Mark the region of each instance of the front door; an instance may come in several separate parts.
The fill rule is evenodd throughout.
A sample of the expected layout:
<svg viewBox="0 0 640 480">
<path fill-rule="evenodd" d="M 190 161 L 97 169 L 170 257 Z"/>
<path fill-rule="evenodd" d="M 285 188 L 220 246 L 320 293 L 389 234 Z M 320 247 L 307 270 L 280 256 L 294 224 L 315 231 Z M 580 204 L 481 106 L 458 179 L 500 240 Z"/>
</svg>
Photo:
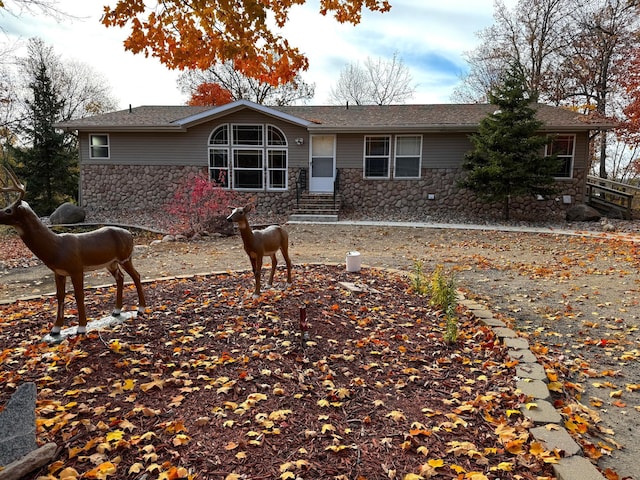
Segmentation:
<svg viewBox="0 0 640 480">
<path fill-rule="evenodd" d="M 312 135 L 311 140 L 310 175 L 309 188 L 309 193 L 333 193 L 334 188 L 335 170 L 335 137 L 331 135 Z"/>
</svg>

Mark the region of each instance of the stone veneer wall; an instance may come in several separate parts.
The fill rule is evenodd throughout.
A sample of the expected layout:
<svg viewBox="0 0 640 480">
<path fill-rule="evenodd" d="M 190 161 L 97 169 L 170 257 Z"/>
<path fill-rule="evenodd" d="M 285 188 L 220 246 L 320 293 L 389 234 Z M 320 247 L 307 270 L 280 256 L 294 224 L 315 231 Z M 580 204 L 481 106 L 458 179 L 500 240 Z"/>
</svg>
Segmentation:
<svg viewBox="0 0 640 480">
<path fill-rule="evenodd" d="M 471 192 L 460 189 L 456 186 L 462 172 L 458 169 L 424 169 L 422 178 L 417 180 L 372 180 L 362 179 L 362 169 L 340 169 L 340 192 L 343 208 L 352 213 L 385 216 L 396 214 L 411 218 L 421 218 L 445 211 L 459 214 L 463 217 L 502 218 L 502 206 L 492 206 L 478 200 Z M 81 169 L 81 203 L 89 211 L 106 211 L 124 209 L 131 211 L 156 211 L 165 207 L 184 178 L 203 171 L 203 167 L 185 166 L 83 165 Z M 561 183 L 562 190 L 554 199 L 528 202 L 520 200 L 512 202 L 510 212 L 513 219 L 563 219 L 567 208 L 576 203 L 584 202 L 583 191 L 577 187 L 584 184 L 585 178 L 575 178 Z M 296 187 L 295 182 L 301 169 L 289 169 L 289 190 L 282 192 L 247 192 L 239 194 L 242 201 L 255 201 L 258 209 L 264 213 L 284 215 L 290 213 L 296 206 Z M 562 195 L 571 195 L 573 204 L 564 204 L 562 200 Z M 429 199 L 431 193 L 435 198 Z"/>
<path fill-rule="evenodd" d="M 396 213 L 404 217 L 436 215 L 444 210 L 462 215 L 460 217 L 503 218 L 503 205 L 490 205 L 479 200 L 472 192 L 458 188 L 457 183 L 463 172 L 459 169 L 424 169 L 422 178 L 415 180 L 369 180 L 363 178 L 361 169 L 340 169 L 340 192 L 343 208 L 356 212 L 360 211 L 383 215 Z M 583 191 L 577 187 L 584 183 L 585 179 L 574 178 L 560 183 L 561 191 L 552 199 L 539 201 L 522 199 L 512 201 L 510 208 L 510 216 L 514 219 L 563 219 L 566 211 L 573 204 L 583 202 Z M 571 204 L 562 203 L 563 195 L 571 195 Z"/>
<path fill-rule="evenodd" d="M 154 211 L 163 210 L 169 203 L 184 179 L 207 170 L 203 167 L 187 166 L 147 166 L 125 165 L 83 165 L 80 172 L 81 192 L 81 205 L 89 212 L 117 211 L 123 209 L 133 212 L 138 211 Z M 256 201 L 258 208 L 265 213 L 288 214 L 295 205 L 296 199 L 295 180 L 300 170 L 289 169 L 289 190 L 282 192 L 239 192 L 240 201 Z"/>
</svg>

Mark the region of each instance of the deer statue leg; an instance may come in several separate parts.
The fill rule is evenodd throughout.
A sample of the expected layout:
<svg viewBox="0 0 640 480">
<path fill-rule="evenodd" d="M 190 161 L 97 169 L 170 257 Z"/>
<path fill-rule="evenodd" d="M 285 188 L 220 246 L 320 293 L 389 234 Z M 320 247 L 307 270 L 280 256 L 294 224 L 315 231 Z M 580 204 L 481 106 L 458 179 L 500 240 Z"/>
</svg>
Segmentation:
<svg viewBox="0 0 640 480">
<path fill-rule="evenodd" d="M 78 321 L 77 334 L 86 334 L 86 325 L 87 321 L 84 297 L 84 273 L 80 272 L 71 276 L 78 313 Z"/>
<path fill-rule="evenodd" d="M 255 263 L 254 272 L 255 284 L 255 288 L 253 296 L 255 298 L 259 297 L 260 294 L 261 284 L 262 257 L 259 254 L 255 259 L 252 259 L 252 263 Z"/>
<path fill-rule="evenodd" d="M 288 252 L 288 234 L 283 229 L 282 235 L 283 233 L 283 238 L 281 247 L 281 251 L 287 266 L 287 285 L 292 285 L 292 273 L 291 275 L 292 264 Z"/>
<path fill-rule="evenodd" d="M 120 269 L 117 263 L 115 262 L 106 267 L 113 276 L 116 282 L 116 303 L 115 308 L 112 312 L 112 316 L 117 316 L 121 313 L 123 302 L 123 295 L 124 275 Z"/>
<path fill-rule="evenodd" d="M 273 285 L 274 276 L 276 271 L 277 263 L 277 258 L 275 253 L 270 256 L 272 265 L 271 266 L 271 270 L 269 279 L 268 283 L 268 287 Z"/>
<path fill-rule="evenodd" d="M 122 267 L 132 279 L 136 288 L 138 299 L 139 307 L 143 308 L 138 310 L 138 314 L 141 314 L 146 306 L 146 301 L 143 290 L 139 273 L 138 273 L 130 259 L 125 262 L 121 263 Z"/>
<path fill-rule="evenodd" d="M 59 335 L 64 324 L 64 304 L 66 292 L 66 277 L 55 273 L 56 294 L 57 302 L 57 308 L 56 321 L 51 331 L 51 335 Z"/>
</svg>

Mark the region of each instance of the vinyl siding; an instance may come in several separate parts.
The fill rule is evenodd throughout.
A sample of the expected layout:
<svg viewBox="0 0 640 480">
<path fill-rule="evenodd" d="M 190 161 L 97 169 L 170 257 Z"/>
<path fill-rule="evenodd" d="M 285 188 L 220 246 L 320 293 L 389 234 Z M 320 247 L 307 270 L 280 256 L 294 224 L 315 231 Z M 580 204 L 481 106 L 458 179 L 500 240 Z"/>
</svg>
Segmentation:
<svg viewBox="0 0 640 480">
<path fill-rule="evenodd" d="M 85 164 L 151 165 L 200 166 L 206 167 L 208 163 L 208 140 L 212 131 L 220 125 L 225 123 L 264 124 L 273 125 L 281 129 L 287 139 L 289 150 L 288 163 L 291 168 L 308 166 L 308 135 L 306 129 L 262 114 L 239 112 L 224 118 L 224 121 L 217 120 L 192 127 L 186 132 L 131 132 L 131 133 L 95 131 L 80 133 L 80 161 Z M 110 159 L 89 159 L 89 135 L 108 133 L 109 137 Z M 294 138 L 304 138 L 304 145 L 297 145 Z"/>
<path fill-rule="evenodd" d="M 212 131 L 222 124 L 270 124 L 280 128 L 288 140 L 288 168 L 307 168 L 309 164 L 309 153 L 310 139 L 308 131 L 302 127 L 250 109 L 244 109 L 192 127 L 186 132 L 108 132 L 97 130 L 80 132 L 80 160 L 84 164 L 201 166 L 206 167 L 208 163 L 208 139 Z M 472 148 L 468 133 L 451 133 L 445 132 L 431 133 L 411 132 L 403 131 L 402 134 L 422 134 L 422 169 L 459 169 L 466 153 Z M 364 142 L 365 133 L 322 132 L 327 135 L 336 134 L 336 168 L 363 169 Z M 106 160 L 89 160 L 89 136 L 89 134 L 109 133 L 110 158 Z M 575 171 L 588 169 L 588 134 L 580 131 L 576 136 L 576 144 L 574 166 Z M 377 131 L 373 135 L 390 135 L 392 140 L 391 145 L 391 160 L 393 161 L 395 142 L 395 132 L 381 133 Z M 298 146 L 295 142 L 295 138 L 303 138 L 303 144 Z"/>
<path fill-rule="evenodd" d="M 409 133 L 403 132 L 402 135 L 412 134 L 421 135 L 423 139 L 422 162 L 422 168 L 459 168 L 466 152 L 472 148 L 467 134 L 445 133 L 423 134 L 419 132 Z M 363 168 L 364 142 L 365 135 L 361 134 L 337 135 L 337 168 Z M 395 135 L 391 134 L 391 157 L 393 160 L 395 144 Z M 381 136 L 388 135 L 375 133 Z"/>
</svg>

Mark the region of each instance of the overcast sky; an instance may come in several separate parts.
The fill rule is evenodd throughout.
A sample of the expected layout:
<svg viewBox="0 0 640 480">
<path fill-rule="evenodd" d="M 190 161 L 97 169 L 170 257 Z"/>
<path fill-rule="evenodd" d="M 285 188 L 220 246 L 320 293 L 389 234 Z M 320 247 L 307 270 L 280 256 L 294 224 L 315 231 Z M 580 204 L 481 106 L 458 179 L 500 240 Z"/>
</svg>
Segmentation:
<svg viewBox="0 0 640 480">
<path fill-rule="evenodd" d="M 473 49 L 478 43 L 477 32 L 493 23 L 493 0 L 391 0 L 392 8 L 387 14 L 367 13 L 359 26 L 340 25 L 331 17 L 325 18 L 318 13 L 318 0 L 308 0 L 306 5 L 293 7 L 285 33 L 286 38 L 308 56 L 311 68 L 302 75 L 305 82 L 316 85 L 316 95 L 310 103 L 315 105 L 328 104 L 330 89 L 336 82 L 343 66 L 356 61 L 362 63 L 368 58 L 391 58 L 395 51 L 409 68 L 416 88 L 416 94 L 407 103 L 450 103 L 452 93 L 466 67 L 463 57 L 464 52 Z M 115 5 L 115 0 L 58 0 L 59 8 L 80 18 L 62 22 L 40 15 L 36 17 L 24 13 L 17 17 L 0 13 L 0 25 L 6 34 L 0 40 L 9 44 L 20 41 L 24 44 L 30 37 L 39 37 L 65 59 L 81 61 L 90 65 L 107 79 L 121 108 L 144 105 L 182 105 L 188 99 L 179 92 L 176 82 L 179 73 L 167 69 L 154 59 L 125 52 L 122 43 L 128 32 L 118 28 L 106 28 L 99 22 L 105 2 Z"/>
</svg>

